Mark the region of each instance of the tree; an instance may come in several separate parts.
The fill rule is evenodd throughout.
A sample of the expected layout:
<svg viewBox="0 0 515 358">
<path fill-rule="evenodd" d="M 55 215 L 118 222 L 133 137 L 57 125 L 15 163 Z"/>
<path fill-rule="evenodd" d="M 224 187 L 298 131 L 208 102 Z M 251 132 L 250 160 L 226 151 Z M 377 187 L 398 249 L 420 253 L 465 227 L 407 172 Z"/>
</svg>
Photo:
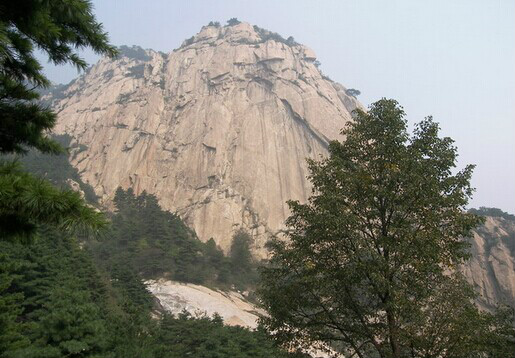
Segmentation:
<svg viewBox="0 0 515 358">
<path fill-rule="evenodd" d="M 55 1 L 21 0 L 13 2 L 3 2 L 0 8 L 0 154 L 25 153 L 30 147 L 42 152 L 55 154 L 63 152 L 63 148 L 48 136 L 56 121 L 56 115 L 51 110 L 36 102 L 40 95 L 34 90 L 40 87 L 46 87 L 50 84 L 34 54 L 34 49 L 37 48 L 48 55 L 50 61 L 56 64 L 72 63 L 79 69 L 85 69 L 86 63 L 74 50 L 90 46 L 97 54 L 116 55 L 116 49 L 108 44 L 107 36 L 93 15 L 91 3 L 87 0 Z M 102 216 L 82 202 L 77 194 L 67 191 L 61 191 L 23 172 L 11 163 L 0 163 L 0 234 L 2 239 L 31 238 L 40 223 L 55 223 L 68 228 L 82 225 L 95 229 L 106 226 Z"/>
<path fill-rule="evenodd" d="M 157 346 L 154 357 L 236 357 L 288 357 L 288 354 L 277 347 L 273 343 L 262 330 L 253 331 L 239 326 L 225 326 L 221 317 L 215 314 L 212 318 L 207 317 L 193 318 L 189 313 L 185 312 L 176 317 L 164 314 L 155 340 L 162 346 Z"/>
<path fill-rule="evenodd" d="M 236 18 L 230 18 L 227 22 L 228 26 L 233 26 L 237 25 L 241 23 L 241 21 L 240 21 Z"/>
<path fill-rule="evenodd" d="M 75 240 L 64 237 L 57 230 L 43 227 L 40 234 L 45 239 L 36 241 L 30 245 L 1 241 L 0 248 L 2 254 L 0 268 L 6 268 L 8 280 L 0 293 L 0 304 L 14 298 L 17 307 L 5 307 L 5 314 L 0 315 L 0 322 L 7 322 L 1 318 L 10 318 L 12 323 L 6 326 L 0 327 L 0 342 L 6 342 L 0 348 L 0 357 L 41 357 L 86 356 L 98 354 L 107 348 L 106 339 L 108 332 L 106 328 L 108 319 L 110 303 L 106 287 L 88 254 Z"/>
<path fill-rule="evenodd" d="M 73 50 L 90 47 L 99 54 L 116 55 L 116 49 L 108 44 L 107 35 L 92 13 L 92 7 L 90 1 L 80 0 L 65 1 L 63 0 L 53 1 L 21 0 L 14 2 L 4 2 L 1 7 L 0 18 L 0 91 L 0 107 L 1 111 L 0 132 L 0 152 L 25 152 L 25 146 L 34 147 L 44 152 L 60 152 L 60 146 L 44 134 L 55 125 L 56 116 L 53 112 L 32 101 L 39 98 L 33 87 L 48 86 L 49 82 L 42 72 L 42 68 L 33 53 L 35 47 L 47 54 L 50 61 L 56 64 L 72 63 L 79 69 L 85 69 L 87 63 Z"/>
<path fill-rule="evenodd" d="M 27 242 L 31 240 L 41 224 L 51 224 L 65 230 L 87 230 L 96 232 L 104 227 L 106 223 L 102 214 L 86 204 L 79 193 L 69 190 L 60 190 L 44 179 L 36 177 L 23 171 L 18 162 L 4 162 L 0 161 L 0 239 L 9 240 L 16 240 Z"/>
<path fill-rule="evenodd" d="M 251 249 L 252 238 L 245 230 L 241 229 L 234 234 L 231 245 L 229 255 L 230 279 L 231 283 L 239 290 L 246 290 L 250 287 L 252 291 L 257 281 L 258 275 L 258 262 L 254 260 L 251 253 Z M 221 271 L 222 276 L 228 272 Z"/>
<path fill-rule="evenodd" d="M 106 340 L 107 332 L 98 307 L 91 301 L 87 291 L 79 291 L 73 287 L 56 287 L 50 294 L 49 301 L 37 315 L 38 326 L 33 333 L 34 344 L 20 351 L 19 356 L 44 357 L 61 357 L 65 356 L 78 357 L 83 357 L 102 352 L 106 347 Z"/>
<path fill-rule="evenodd" d="M 360 91 L 356 89 L 350 88 L 345 91 L 347 95 L 354 97 L 356 97 L 362 93 Z"/>
<path fill-rule="evenodd" d="M 230 250 L 230 259 L 232 264 L 236 271 L 247 271 L 251 269 L 252 263 L 252 257 L 250 249 L 251 238 L 247 232 L 240 230 L 233 237 Z"/>
<path fill-rule="evenodd" d="M 439 126 L 429 117 L 418 124 L 412 136 L 408 134 L 404 111 L 395 100 L 383 99 L 371 105 L 368 113 L 357 109 L 355 119 L 342 130 L 346 142 L 330 142 L 329 158 L 319 161 L 309 160 L 310 179 L 313 184 L 313 194 L 305 205 L 290 200 L 291 215 L 288 219 L 287 240 L 275 240 L 270 243 L 272 257 L 268 266 L 262 270 L 262 281 L 258 292 L 269 315 L 261 321 L 278 341 L 291 347 L 307 347 L 316 342 L 322 342 L 349 357 L 438 357 L 513 356 L 513 329 L 510 316 L 502 313 L 496 315 L 479 311 L 473 302 L 475 295 L 458 270 L 468 255 L 465 237 L 481 222 L 480 218 L 464 210 L 473 190 L 469 185 L 473 165 L 453 174 L 458 154 L 451 138 L 438 138 Z"/>
<path fill-rule="evenodd" d="M 208 26 L 212 26 L 217 27 L 217 28 L 221 26 L 220 22 L 216 21 L 212 22 L 214 21 L 210 21 L 208 25 Z"/>
<path fill-rule="evenodd" d="M 18 316 L 22 311 L 20 301 L 23 297 L 23 294 L 9 292 L 9 288 L 13 280 L 12 269 L 13 271 L 13 263 L 9 261 L 6 255 L 2 253 L 0 256 L 0 356 L 3 352 L 16 349 L 25 346 L 27 343 L 21 333 L 22 324 L 16 320 Z"/>
</svg>

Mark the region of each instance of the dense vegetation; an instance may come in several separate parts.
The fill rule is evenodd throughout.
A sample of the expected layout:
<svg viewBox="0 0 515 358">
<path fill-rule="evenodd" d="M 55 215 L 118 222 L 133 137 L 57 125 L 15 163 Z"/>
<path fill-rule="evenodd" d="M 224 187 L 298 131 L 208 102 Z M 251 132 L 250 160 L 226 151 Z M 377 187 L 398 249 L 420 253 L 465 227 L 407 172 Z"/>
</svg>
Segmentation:
<svg viewBox="0 0 515 358">
<path fill-rule="evenodd" d="M 72 181 L 78 185 L 78 189 L 83 192 L 86 200 L 91 204 L 95 204 L 98 198 L 90 186 L 82 182 L 78 173 L 77 169 L 70 165 L 68 157 L 70 152 L 76 155 L 86 148 L 77 146 L 71 146 L 71 137 L 67 135 L 52 136 L 54 141 L 64 148 L 68 148 L 65 152 L 50 156 L 50 155 L 42 153 L 36 150 L 30 150 L 22 156 L 15 156 L 11 155 L 3 157 L 8 160 L 18 160 L 26 170 L 35 176 L 46 179 L 59 189 L 66 190 L 72 189 Z"/>
<path fill-rule="evenodd" d="M 180 281 L 224 288 L 234 287 L 244 289 L 255 284 L 256 278 L 256 265 L 250 253 L 250 237 L 244 232 L 240 232 L 235 235 L 230 255 L 226 257 L 212 239 L 205 243 L 200 241 L 192 230 L 187 227 L 177 215 L 161 209 L 155 197 L 144 192 L 137 197 L 131 189 L 125 191 L 119 188 L 116 193 L 114 200 L 116 212 L 112 217 L 112 232 L 108 240 L 91 243 L 92 251 L 98 262 L 111 272 L 118 267 L 128 266 L 145 279 L 163 277 Z"/>
<path fill-rule="evenodd" d="M 34 51 L 37 47 L 55 64 L 70 63 L 83 70 L 87 64 L 77 55 L 76 48 L 90 47 L 99 54 L 114 55 L 117 51 L 107 42 L 107 36 L 92 14 L 91 4 L 84 0 L 45 2 L 30 0 L 3 3 L 0 13 L 0 126 L 0 154 L 24 153 L 31 148 L 41 152 L 57 154 L 63 152 L 62 146 L 47 135 L 54 125 L 57 117 L 54 112 L 37 101 L 40 93 L 35 89 L 47 87 L 50 83 L 42 71 L 42 67 L 36 59 Z M 30 242 L 41 225 L 52 224 L 72 232 L 78 229 L 85 229 L 95 232 L 105 227 L 106 222 L 101 214 L 85 204 L 77 193 L 67 190 L 60 190 L 43 179 L 37 178 L 26 172 L 14 162 L 2 160 L 0 164 L 0 237 L 5 240 Z"/>
<path fill-rule="evenodd" d="M 30 245 L 0 241 L 0 265 L 2 269 L 0 279 L 0 357 L 7 357 L 117 357 L 277 357 L 283 355 L 261 331 L 252 331 L 239 327 L 225 327 L 219 317 L 194 319 L 186 314 L 176 318 L 166 315 L 159 320 L 152 319 L 153 298 L 129 265 L 115 267 L 111 276 L 96 265 L 88 249 L 78 243 L 76 239 L 68 237 L 51 228 L 44 228 L 39 231 L 40 238 Z"/>
<path fill-rule="evenodd" d="M 250 254 L 250 237 L 244 232 L 237 232 L 227 258 L 212 240 L 201 243 L 176 215 L 161 210 L 155 196 L 119 189 L 114 200 L 116 207 L 109 230 L 104 215 L 91 206 L 97 198 L 62 156 L 50 159 L 36 152 L 59 154 L 70 141 L 61 143 L 48 135 L 57 117 L 38 100 L 38 90 L 49 84 L 33 51 L 39 47 L 54 64 L 71 63 L 84 70 L 87 66 L 75 51 L 86 46 L 103 55 L 116 55 L 87 0 L 48 1 L 22 0 L 3 3 L 0 19 L 0 154 L 29 154 L 21 160 L 33 173 L 28 172 L 12 157 L 0 163 L 0 357 L 56 358 L 61 357 L 276 357 L 288 355 L 271 342 L 266 331 L 224 326 L 220 317 L 191 318 L 187 313 L 174 318 L 154 309 L 154 301 L 142 282 L 144 278 L 161 277 L 219 286 L 245 288 L 256 284 L 256 265 Z M 310 163 L 317 195 L 308 205 L 292 203 L 290 242 L 273 242 L 274 258 L 265 270 L 261 295 L 272 316 L 263 320 L 279 344 L 295 342 L 291 349 L 314 340 L 333 343 L 333 348 L 364 357 L 363 352 L 382 357 L 419 356 L 430 357 L 507 356 L 513 353 L 512 328 L 503 312 L 496 316 L 480 312 L 470 303 L 471 291 L 456 277 L 441 272 L 464 259 L 463 247 L 457 238 L 478 222 L 474 215 L 460 212 L 468 199 L 470 168 L 450 177 L 456 153 L 449 140 L 438 140 L 437 127 L 429 120 L 421 124 L 409 150 L 405 152 L 405 122 L 395 120 L 396 103 L 387 101 L 372 109 L 370 114 L 359 112 L 354 128 L 367 130 L 347 131 L 347 144 L 331 143 L 331 158 L 322 163 Z M 388 210 L 408 207 L 416 217 L 390 215 Z M 82 234 L 103 230 L 103 241 L 97 242 Z M 293 43 L 265 30 L 257 29 L 265 40 L 270 38 Z M 69 188 L 71 178 L 85 194 L 86 201 Z M 138 49 L 120 48 L 128 56 L 143 56 Z M 422 222 L 422 241 L 405 242 L 419 238 L 419 232 L 409 231 Z M 388 228 L 393 221 L 398 237 L 391 237 Z M 432 195 L 409 200 L 421 192 Z M 229 27 L 239 23 L 238 19 L 230 19 Z M 141 75 L 141 67 L 136 68 L 135 76 Z"/>
<path fill-rule="evenodd" d="M 130 266 L 136 274 L 145 279 L 164 277 L 175 280 L 223 288 L 236 288 L 242 290 L 253 287 L 257 279 L 257 263 L 250 254 L 251 237 L 244 231 L 239 231 L 234 235 L 230 252 L 226 256 L 211 238 L 205 243 L 201 242 L 177 215 L 161 209 L 155 196 L 144 193 L 136 197 L 132 189 L 124 190 L 119 187 L 114 198 L 116 210 L 111 216 L 111 228 L 103 234 L 104 240 L 89 240 L 87 244 L 98 264 L 108 271 L 113 272 L 119 267 Z M 31 173 L 46 179 L 61 189 L 71 189 L 70 184 L 75 182 L 90 204 L 97 205 L 97 198 L 92 188 L 81 180 L 76 169 L 70 165 L 67 154 L 51 156 L 31 150 L 25 156 L 15 158 Z M 69 136 L 57 136 L 53 138 L 63 146 L 69 146 L 71 141 Z M 78 147 L 73 147 L 68 150 L 73 153 L 82 149 Z"/>
<path fill-rule="evenodd" d="M 248 289 L 255 285 L 257 266 L 250 253 L 250 236 L 242 231 L 235 235 L 229 255 L 225 255 L 212 239 L 203 244 L 177 215 L 161 210 L 154 196 L 144 193 L 137 196 L 130 190 L 119 189 L 115 197 L 116 211 L 111 218 L 111 228 L 105 232 L 100 240 L 72 237 L 50 227 L 40 228 L 36 241 L 30 245 L 0 241 L 0 309 L 0 356 L 19 357 L 101 356 L 106 357 L 178 357 L 187 356 L 212 357 L 278 357 L 284 355 L 262 331 L 252 331 L 239 327 L 225 327 L 219 317 L 194 318 L 186 314 L 173 318 L 160 311 L 161 320 L 151 319 L 151 312 L 156 312 L 153 298 L 143 285 L 143 279 L 160 277 L 224 288 Z M 40 176 L 62 189 L 69 189 L 71 178 L 85 194 L 92 205 L 97 199 L 91 187 L 81 181 L 76 170 L 70 164 L 66 155 L 50 156 L 32 150 L 17 160 L 34 176 Z M 65 147 L 71 143 L 69 137 L 55 137 L 56 141 Z M 72 153 L 81 148 L 69 148 Z"/>
<path fill-rule="evenodd" d="M 173 276 L 185 280 L 194 278 L 193 265 L 206 258 L 223 260 L 231 271 L 235 261 L 225 258 L 216 245 L 202 245 L 175 216 L 161 212 L 154 197 L 146 196 L 138 197 L 122 191 L 118 197 L 119 210 L 112 220 L 121 225 L 107 231 L 105 216 L 91 205 L 96 199 L 93 191 L 80 181 L 77 172 L 67 163 L 66 154 L 49 159 L 39 153 L 64 154 L 67 138 L 62 143 L 48 136 L 56 121 L 56 114 L 38 99 L 50 84 L 34 54 L 37 47 L 55 64 L 69 63 L 84 71 L 86 64 L 75 50 L 88 47 L 100 54 L 113 56 L 117 53 L 93 15 L 91 3 L 87 0 L 51 1 L 21 0 L 2 3 L 0 14 L 0 153 L 3 157 L 0 163 L 0 357 L 156 357 L 171 356 L 242 357 L 255 356 L 270 357 L 283 355 L 262 332 L 224 326 L 218 317 L 197 320 L 187 316 L 152 319 L 153 299 L 143 284 L 139 266 L 122 265 L 118 258 L 129 258 L 136 264 L 138 255 L 132 255 L 133 241 L 142 244 L 145 253 L 145 240 L 150 241 L 149 247 L 170 260 L 167 267 L 158 267 L 154 273 L 170 269 Z M 90 254 L 96 247 L 81 234 L 103 231 L 106 242 L 113 236 L 113 249 L 128 250 L 129 254 L 116 252 L 101 266 L 93 259 L 99 256 Z M 11 155 L 28 154 L 21 161 L 33 171 L 28 173 Z M 138 49 L 120 48 L 125 55 L 142 56 Z M 158 233 L 150 229 L 151 224 L 163 231 L 154 240 L 148 236 Z M 90 204 L 69 187 L 76 184 Z M 132 220 L 139 216 L 142 228 L 134 228 Z M 200 270 L 209 276 L 208 263 L 203 263 Z M 212 274 L 213 280 L 220 281 L 220 274 Z M 184 253 L 185 261 L 175 257 Z M 83 148 L 71 148 L 75 154 Z M 174 251 L 169 251 L 165 244 L 170 244 Z"/>
</svg>

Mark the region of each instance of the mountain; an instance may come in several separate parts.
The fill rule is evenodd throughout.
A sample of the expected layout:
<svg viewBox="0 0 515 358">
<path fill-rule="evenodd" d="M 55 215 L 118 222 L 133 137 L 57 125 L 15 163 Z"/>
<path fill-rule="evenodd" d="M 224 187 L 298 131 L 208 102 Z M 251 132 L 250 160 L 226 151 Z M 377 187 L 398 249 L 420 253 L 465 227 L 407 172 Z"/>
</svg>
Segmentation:
<svg viewBox="0 0 515 358">
<path fill-rule="evenodd" d="M 480 294 L 479 305 L 489 310 L 499 303 L 507 304 L 515 308 L 515 216 L 504 213 L 500 209 L 485 208 L 473 211 L 477 214 L 485 216 L 485 224 L 474 231 L 471 240 L 471 258 L 464 267 L 463 271 L 468 280 Z"/>
<path fill-rule="evenodd" d="M 161 207 L 178 213 L 204 242 L 211 238 L 227 253 L 233 234 L 242 228 L 253 236 L 253 248 L 258 257 L 266 255 L 264 245 L 270 236 L 280 232 L 288 215 L 287 199 L 306 200 L 310 193 L 306 159 L 326 155 L 329 139 L 341 139 L 339 131 L 351 118 L 351 112 L 362 105 L 342 86 L 320 73 L 314 52 L 307 47 L 256 26 L 240 23 L 232 26 L 204 26 L 198 34 L 185 41 L 181 47 L 168 54 L 134 47 L 122 47 L 118 59 L 104 58 L 69 85 L 57 87 L 43 98 L 59 115 L 55 133 L 71 135 L 75 148 L 71 154 L 71 162 L 78 170 L 83 181 L 92 186 L 104 205 L 109 206 L 118 187 L 132 187 L 137 195 L 143 191 L 158 196 Z"/>
<path fill-rule="evenodd" d="M 121 46 L 118 59 L 103 59 L 70 84 L 56 87 L 44 95 L 44 100 L 58 112 L 57 133 L 72 137 L 70 161 L 77 171 L 72 180 L 89 184 L 105 206 L 112 208 L 116 188 L 133 188 L 135 195 L 145 191 L 156 196 L 162 208 L 175 212 L 205 241 L 212 237 L 227 254 L 234 234 L 243 228 L 252 235 L 254 252 L 265 257 L 264 244 L 270 236 L 281 231 L 288 213 L 286 199 L 306 200 L 310 193 L 305 159 L 326 155 L 329 139 L 341 139 L 339 131 L 351 118 L 351 110 L 362 107 L 346 88 L 320 73 L 314 52 L 292 40 L 244 22 L 231 26 L 204 26 L 198 34 L 185 41 L 181 47 L 168 54 L 140 48 Z M 476 213 L 487 216 L 485 225 L 475 231 L 471 240 L 471 259 L 462 270 L 481 295 L 480 305 L 488 309 L 501 302 L 513 305 L 515 300 L 515 217 L 485 208 Z"/>
</svg>

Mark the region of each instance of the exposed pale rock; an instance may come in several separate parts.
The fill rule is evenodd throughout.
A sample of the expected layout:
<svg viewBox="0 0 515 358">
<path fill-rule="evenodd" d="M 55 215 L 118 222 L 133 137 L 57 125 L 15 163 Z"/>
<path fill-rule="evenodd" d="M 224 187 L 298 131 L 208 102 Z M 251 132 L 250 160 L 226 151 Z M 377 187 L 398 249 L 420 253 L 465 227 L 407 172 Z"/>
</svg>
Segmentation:
<svg viewBox="0 0 515 358">
<path fill-rule="evenodd" d="M 515 308 L 515 221 L 500 217 L 493 217 L 487 216 L 485 223 L 482 227 L 475 231 L 471 241 L 471 258 L 467 264 L 463 269 L 463 271 L 468 280 L 480 294 L 479 304 L 484 308 L 492 308 L 497 304 L 501 303 L 510 305 Z"/>
<path fill-rule="evenodd" d="M 215 314 L 220 315 L 225 324 L 233 326 L 240 326 L 252 329 L 257 328 L 257 322 L 260 315 L 265 315 L 266 313 L 245 298 L 240 292 L 232 291 L 223 291 L 211 289 L 201 285 L 189 284 L 161 279 L 157 280 L 150 280 L 146 282 L 147 289 L 157 298 L 161 307 L 168 312 L 176 316 L 185 311 L 189 313 L 194 317 L 202 317 L 206 316 L 211 317 Z M 322 344 L 314 344 L 312 348 L 304 351 L 311 357 L 328 358 L 336 355 L 327 353 L 327 348 L 321 350 Z"/>
<path fill-rule="evenodd" d="M 84 199 L 85 198 L 85 194 L 83 190 L 80 187 L 79 183 L 70 178 L 66 180 L 67 185 L 74 191 L 79 193 L 81 197 L 82 198 Z"/>
<path fill-rule="evenodd" d="M 160 279 L 148 281 L 146 283 L 148 290 L 158 299 L 161 306 L 167 311 L 175 315 L 179 314 L 185 310 L 194 316 L 205 316 L 212 317 L 215 313 L 221 316 L 225 323 L 229 325 L 237 325 L 250 328 L 256 328 L 257 324 L 258 314 L 264 314 L 264 312 L 246 300 L 244 296 L 240 293 L 235 291 L 222 291 L 210 289 L 204 286 L 199 285 L 182 283 Z"/>
<path fill-rule="evenodd" d="M 185 42 L 182 47 L 169 54 L 133 48 L 137 56 L 123 54 L 117 59 L 103 59 L 63 90 L 46 97 L 58 114 L 57 133 L 66 133 L 88 148 L 73 157 L 72 162 L 81 175 L 82 180 L 90 184 L 108 207 L 118 186 L 133 187 L 136 193 L 146 191 L 156 195 L 164 208 L 176 212 L 194 229 L 201 240 L 213 238 L 226 252 L 229 248 L 232 236 L 241 227 L 252 233 L 254 250 L 258 256 L 265 256 L 264 244 L 271 236 L 281 231 L 288 213 L 287 200 L 294 199 L 305 201 L 311 192 L 305 159 L 326 156 L 329 139 L 341 139 L 339 131 L 351 118 L 351 111 L 360 106 L 356 99 L 346 95 L 344 87 L 323 77 L 314 64 L 315 54 L 307 47 L 273 37 L 266 37 L 245 22 L 237 25 L 224 27 L 206 26 L 192 39 Z"/>
<path fill-rule="evenodd" d="M 302 53 L 304 57 L 306 60 L 310 60 L 312 61 L 316 60 L 316 55 L 314 51 L 306 46 L 302 46 Z"/>
</svg>

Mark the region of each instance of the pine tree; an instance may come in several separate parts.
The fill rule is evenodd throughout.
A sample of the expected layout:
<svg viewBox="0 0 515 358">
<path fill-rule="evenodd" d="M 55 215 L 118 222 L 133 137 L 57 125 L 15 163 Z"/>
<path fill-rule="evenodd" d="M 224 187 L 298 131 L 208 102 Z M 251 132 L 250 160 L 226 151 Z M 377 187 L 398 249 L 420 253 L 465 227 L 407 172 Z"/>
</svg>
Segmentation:
<svg viewBox="0 0 515 358">
<path fill-rule="evenodd" d="M 34 54 L 36 48 L 47 54 L 50 61 L 56 64 L 72 63 L 79 69 L 84 69 L 87 63 L 73 50 L 89 47 L 98 53 L 115 56 L 116 50 L 108 44 L 107 37 L 92 13 L 91 3 L 85 0 L 55 1 L 22 0 L 2 2 L 0 14 L 0 154 L 25 153 L 30 147 L 46 153 L 61 153 L 64 149 L 47 135 L 56 122 L 56 114 L 36 101 L 39 96 L 35 89 L 48 86 L 50 84 Z M 64 228 L 91 228 L 95 230 L 105 226 L 105 222 L 96 211 L 83 203 L 78 195 L 69 191 L 60 191 L 45 182 L 23 172 L 16 164 L 3 162 L 0 165 L 0 239 L 30 239 L 34 234 L 39 224 L 48 223 L 57 224 Z"/>
<path fill-rule="evenodd" d="M 231 267 L 231 276 L 233 281 L 238 289 L 243 289 L 250 285 L 254 285 L 257 280 L 257 276 L 256 265 L 254 261 L 250 250 L 251 238 L 247 232 L 243 230 L 239 230 L 233 237 L 231 245 L 229 258 Z"/>
<path fill-rule="evenodd" d="M 27 242 L 31 240 L 41 224 L 50 224 L 64 230 L 80 232 L 85 230 L 97 233 L 107 225 L 102 213 L 86 204 L 77 192 L 69 190 L 60 190 L 44 179 L 36 177 L 22 170 L 21 166 L 16 162 L 0 162 L 0 240 L 18 240 Z"/>
<path fill-rule="evenodd" d="M 17 319 L 23 310 L 20 303 L 23 298 L 23 294 L 10 292 L 10 287 L 13 280 L 12 274 L 15 263 L 9 260 L 5 254 L 0 254 L 0 357 L 3 352 L 7 352 L 22 348 L 28 344 L 28 341 L 21 333 L 23 326 Z"/>
<path fill-rule="evenodd" d="M 242 271 L 246 272 L 249 271 L 252 265 L 252 256 L 250 251 L 250 247 L 251 237 L 245 231 L 241 230 L 236 233 L 233 237 L 230 250 L 230 254 L 231 262 L 233 266 L 235 271 Z"/>
<path fill-rule="evenodd" d="M 61 356 L 82 357 L 100 353 L 105 350 L 107 333 L 106 324 L 102 318 L 100 308 L 92 302 L 88 291 L 68 281 L 66 286 L 54 287 L 51 292 L 44 306 L 34 314 L 34 318 L 37 322 L 37 327 L 31 335 L 34 344 L 21 352 L 27 356 L 35 357 L 46 356 L 63 357 Z"/>
<path fill-rule="evenodd" d="M 61 147 L 44 134 L 54 126 L 56 117 L 53 112 L 34 102 L 39 97 L 33 87 L 48 86 L 49 82 L 42 72 L 42 68 L 34 54 L 35 47 L 47 54 L 50 61 L 56 64 L 71 63 L 79 69 L 86 69 L 86 62 L 73 50 L 90 47 L 99 54 L 116 55 L 116 49 L 108 44 L 107 34 L 102 31 L 102 26 L 96 20 L 92 12 L 92 7 L 89 1 L 82 0 L 62 1 L 19 0 L 15 2 L 4 2 L 1 7 L 0 16 L 0 116 L 0 153 L 24 152 L 27 147 L 34 147 L 43 152 L 61 152 Z"/>
<path fill-rule="evenodd" d="M 18 243 L 0 242 L 0 247 L 5 257 L 6 264 L 11 266 L 8 292 L 3 291 L 0 297 L 0 303 L 13 296 L 17 298 L 16 306 L 8 309 L 6 314 L 10 314 L 17 326 L 14 331 L 22 337 L 8 346 L 4 346 L 0 352 L 0 356 L 15 357 L 40 357 L 85 356 L 99 353 L 107 349 L 107 328 L 106 317 L 109 317 L 107 289 L 86 251 L 80 249 L 76 241 L 59 234 L 55 229 L 40 228 L 40 239 L 28 246 Z"/>
</svg>

